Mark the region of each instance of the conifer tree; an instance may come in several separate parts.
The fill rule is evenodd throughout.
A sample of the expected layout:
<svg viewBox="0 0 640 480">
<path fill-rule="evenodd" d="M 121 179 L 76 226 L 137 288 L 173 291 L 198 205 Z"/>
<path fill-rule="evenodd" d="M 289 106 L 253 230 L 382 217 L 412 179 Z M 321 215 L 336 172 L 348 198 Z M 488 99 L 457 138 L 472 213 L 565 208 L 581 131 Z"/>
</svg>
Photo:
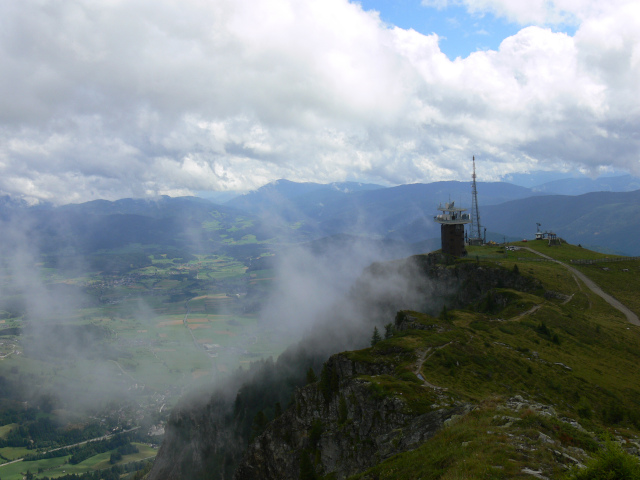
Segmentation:
<svg viewBox="0 0 640 480">
<path fill-rule="evenodd" d="M 385 325 L 385 333 L 384 337 L 385 339 L 389 339 L 393 336 L 394 330 L 393 324 L 391 323 L 389 323 Z"/>
<path fill-rule="evenodd" d="M 371 342 L 371 346 L 373 346 L 382 340 L 382 339 L 378 330 L 377 327 L 374 327 L 373 336 L 372 334 Z"/>
<path fill-rule="evenodd" d="M 307 384 L 313 383 L 317 382 L 318 379 L 312 367 L 309 367 L 308 372 L 307 370 L 306 376 Z"/>
</svg>

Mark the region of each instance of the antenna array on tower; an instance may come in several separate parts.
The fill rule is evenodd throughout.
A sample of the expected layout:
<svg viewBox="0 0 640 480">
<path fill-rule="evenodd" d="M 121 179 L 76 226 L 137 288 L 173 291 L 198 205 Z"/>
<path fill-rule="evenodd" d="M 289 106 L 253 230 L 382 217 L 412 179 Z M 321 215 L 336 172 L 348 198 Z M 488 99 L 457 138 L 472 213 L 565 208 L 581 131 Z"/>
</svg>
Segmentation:
<svg viewBox="0 0 640 480">
<path fill-rule="evenodd" d="M 479 210 L 477 198 L 476 172 L 475 169 L 475 156 L 473 156 L 472 192 L 471 220 L 470 231 L 468 237 L 469 244 L 482 244 L 481 226 L 480 221 Z"/>
</svg>

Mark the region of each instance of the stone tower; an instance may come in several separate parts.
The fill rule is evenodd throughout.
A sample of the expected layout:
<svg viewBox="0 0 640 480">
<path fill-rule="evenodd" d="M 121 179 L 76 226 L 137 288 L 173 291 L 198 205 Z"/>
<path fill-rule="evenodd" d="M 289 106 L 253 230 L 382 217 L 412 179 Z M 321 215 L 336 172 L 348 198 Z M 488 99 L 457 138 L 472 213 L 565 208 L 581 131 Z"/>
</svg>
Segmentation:
<svg viewBox="0 0 640 480">
<path fill-rule="evenodd" d="M 461 257 L 466 256 L 465 242 L 464 225 L 472 222 L 469 214 L 465 213 L 467 209 L 455 207 L 454 202 L 438 205 L 438 208 L 442 213 L 433 218 L 436 222 L 441 224 L 441 244 L 443 253 L 457 257 Z"/>
</svg>

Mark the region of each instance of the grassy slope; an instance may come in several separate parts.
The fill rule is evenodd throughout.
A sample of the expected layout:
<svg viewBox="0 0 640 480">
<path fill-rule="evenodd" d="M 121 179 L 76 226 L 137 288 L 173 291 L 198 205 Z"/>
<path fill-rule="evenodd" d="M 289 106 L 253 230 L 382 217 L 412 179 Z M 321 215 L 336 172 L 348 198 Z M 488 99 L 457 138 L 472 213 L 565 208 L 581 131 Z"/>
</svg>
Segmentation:
<svg viewBox="0 0 640 480">
<path fill-rule="evenodd" d="M 599 253 L 571 245 L 564 244 L 559 247 L 554 246 L 549 247 L 546 242 L 538 242 L 534 241 L 525 243 L 519 242 L 515 244 L 529 247 L 566 263 L 585 274 L 596 283 L 607 293 L 615 297 L 640 316 L 640 298 L 637 294 L 638 290 L 638 283 L 633 277 L 640 272 L 640 260 L 630 260 L 618 262 L 600 262 L 592 264 L 572 264 L 570 260 L 596 260 L 615 259 L 620 257 L 613 255 Z M 528 251 L 509 252 L 510 256 L 534 255 Z"/>
<path fill-rule="evenodd" d="M 421 478 L 533 478 L 521 472 L 525 468 L 537 469 L 540 465 L 555 478 L 564 471 L 540 438 L 542 432 L 555 442 L 551 448 L 581 448 L 586 453 L 596 448 L 593 438 L 613 430 L 626 437 L 636 437 L 640 428 L 640 330 L 627 324 L 623 316 L 575 280 L 565 268 L 551 262 L 526 261 L 524 252 L 509 252 L 509 257 L 484 261 L 511 269 L 516 262 L 522 275 L 536 275 L 546 288 L 568 297 L 548 299 L 509 291 L 511 302 L 505 309 L 481 312 L 469 310 L 451 312 L 447 321 L 413 313 L 421 322 L 439 324 L 441 332 L 412 330 L 401 332 L 369 349 L 348 354 L 362 361 L 391 362 L 396 366 L 396 376 L 370 378 L 378 394 L 401 395 L 416 412 L 461 401 L 480 406 L 476 410 L 416 450 L 395 456 L 356 478 L 404 479 Z M 496 407 L 515 395 L 553 407 L 559 416 L 578 420 L 591 434 L 582 433 L 566 423 L 529 411 L 497 411 Z M 621 284 L 623 291 L 638 291 L 640 281 L 612 268 L 608 273 L 611 282 L 601 286 L 622 299 L 616 288 Z M 542 251 L 564 261 L 572 258 L 596 258 L 604 255 L 567 245 Z M 420 371 L 427 381 L 446 390 L 437 390 L 421 385 L 414 375 L 417 354 L 432 347 Z M 498 418 L 504 414 L 516 419 L 505 429 Z"/>
<path fill-rule="evenodd" d="M 3 438 L 9 434 L 9 433 L 13 428 L 18 426 L 18 424 L 12 423 L 13 424 L 9 424 L 1 426 L 0 427 L 0 438 Z"/>
</svg>

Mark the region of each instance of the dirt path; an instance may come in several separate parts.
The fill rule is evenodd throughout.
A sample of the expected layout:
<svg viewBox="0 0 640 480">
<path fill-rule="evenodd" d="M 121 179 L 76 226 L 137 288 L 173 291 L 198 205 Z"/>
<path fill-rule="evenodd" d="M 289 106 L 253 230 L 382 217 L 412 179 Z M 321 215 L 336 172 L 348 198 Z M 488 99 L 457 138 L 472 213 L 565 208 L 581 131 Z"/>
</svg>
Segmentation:
<svg viewBox="0 0 640 480">
<path fill-rule="evenodd" d="M 123 374 L 127 376 L 134 382 L 136 382 L 136 381 L 129 373 L 125 371 L 121 365 L 115 360 L 113 360 L 111 359 L 110 361 L 116 364 L 122 373 Z"/>
<path fill-rule="evenodd" d="M 548 259 L 565 267 L 574 275 L 580 279 L 591 291 L 601 297 L 609 304 L 624 314 L 629 322 L 637 326 L 640 326 L 640 320 L 637 315 L 619 301 L 610 295 L 606 293 L 594 282 L 581 272 L 570 266 L 553 258 L 527 247 L 521 247 L 544 258 Z"/>
<path fill-rule="evenodd" d="M 530 315 L 534 313 L 540 308 L 541 308 L 542 304 L 538 304 L 536 305 L 535 305 L 530 309 L 508 320 L 509 321 L 516 321 L 521 319 L 526 316 Z"/>
<path fill-rule="evenodd" d="M 414 369 L 414 373 L 423 383 L 423 385 L 438 390 L 447 390 L 447 388 L 441 387 L 434 385 L 427 381 L 421 373 L 422 367 L 425 361 L 429 359 L 431 355 L 435 354 L 435 350 L 438 350 L 447 346 L 452 342 L 436 347 L 433 351 L 431 347 L 426 348 L 428 349 L 418 351 L 418 358 Z"/>
<path fill-rule="evenodd" d="M 3 360 L 16 352 L 16 345 L 11 345 L 13 346 L 13 350 L 4 355 L 0 355 L 0 359 L 2 359 Z"/>
</svg>

